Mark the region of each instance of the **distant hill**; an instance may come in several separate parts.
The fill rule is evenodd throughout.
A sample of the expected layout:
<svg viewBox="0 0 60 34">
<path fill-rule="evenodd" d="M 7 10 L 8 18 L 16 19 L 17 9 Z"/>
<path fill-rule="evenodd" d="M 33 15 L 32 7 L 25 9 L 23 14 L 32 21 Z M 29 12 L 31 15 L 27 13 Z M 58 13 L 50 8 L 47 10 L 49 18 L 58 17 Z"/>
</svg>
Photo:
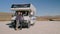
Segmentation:
<svg viewBox="0 0 60 34">
<path fill-rule="evenodd" d="M 55 15 L 57 16 L 36 16 L 36 20 L 39 21 L 60 21 L 60 15 Z M 12 13 L 0 12 L 0 21 L 2 21 L 11 20 L 12 16 Z"/>
<path fill-rule="evenodd" d="M 38 16 L 37 19 L 39 21 L 60 21 L 60 15 L 56 15 L 58 16 Z"/>
<path fill-rule="evenodd" d="M 0 13 L 0 21 L 10 20 L 12 16 L 12 14 L 11 13 L 1 12 Z"/>
</svg>

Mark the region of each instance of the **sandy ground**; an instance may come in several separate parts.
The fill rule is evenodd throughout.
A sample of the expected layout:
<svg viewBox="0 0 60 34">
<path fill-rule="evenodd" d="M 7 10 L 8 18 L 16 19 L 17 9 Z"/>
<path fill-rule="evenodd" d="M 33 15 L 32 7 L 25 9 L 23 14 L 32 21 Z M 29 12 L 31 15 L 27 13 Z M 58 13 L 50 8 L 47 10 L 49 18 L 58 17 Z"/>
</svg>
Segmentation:
<svg viewBox="0 0 60 34">
<path fill-rule="evenodd" d="M 0 34 L 60 34 L 60 21 L 37 21 L 33 27 L 32 25 L 29 29 L 25 28 L 24 30 L 24 28 L 21 30 L 16 31 L 12 28 L 9 28 L 9 26 L 5 24 L 11 23 L 9 22 L 11 21 L 6 21 L 4 22 L 0 22 Z"/>
</svg>

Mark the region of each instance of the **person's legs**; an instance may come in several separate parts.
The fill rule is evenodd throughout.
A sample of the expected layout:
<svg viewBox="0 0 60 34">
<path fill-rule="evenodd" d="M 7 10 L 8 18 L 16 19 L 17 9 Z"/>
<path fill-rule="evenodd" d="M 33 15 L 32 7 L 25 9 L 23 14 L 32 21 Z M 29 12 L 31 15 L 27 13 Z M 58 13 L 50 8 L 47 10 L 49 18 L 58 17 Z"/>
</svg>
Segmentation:
<svg viewBox="0 0 60 34">
<path fill-rule="evenodd" d="M 18 30 L 19 24 L 19 20 L 16 20 L 16 30 Z"/>
<path fill-rule="evenodd" d="M 20 22 L 20 30 L 22 30 L 22 20 L 18 21 Z"/>
</svg>

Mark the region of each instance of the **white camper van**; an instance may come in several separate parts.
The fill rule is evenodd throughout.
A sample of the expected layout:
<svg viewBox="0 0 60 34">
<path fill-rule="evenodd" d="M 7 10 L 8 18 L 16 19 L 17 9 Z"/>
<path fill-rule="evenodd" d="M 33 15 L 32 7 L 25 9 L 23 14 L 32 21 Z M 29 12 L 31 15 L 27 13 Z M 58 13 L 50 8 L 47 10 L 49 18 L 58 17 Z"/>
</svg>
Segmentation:
<svg viewBox="0 0 60 34">
<path fill-rule="evenodd" d="M 36 12 L 36 8 L 31 4 L 14 4 L 11 6 L 11 10 L 14 11 L 14 14 L 11 20 L 13 23 L 16 19 L 15 20 L 16 16 L 16 13 L 19 11 L 23 13 L 24 21 L 24 22 L 28 24 L 27 25 L 29 28 L 31 23 L 33 25 L 36 21 L 36 16 L 35 18 Z"/>
</svg>

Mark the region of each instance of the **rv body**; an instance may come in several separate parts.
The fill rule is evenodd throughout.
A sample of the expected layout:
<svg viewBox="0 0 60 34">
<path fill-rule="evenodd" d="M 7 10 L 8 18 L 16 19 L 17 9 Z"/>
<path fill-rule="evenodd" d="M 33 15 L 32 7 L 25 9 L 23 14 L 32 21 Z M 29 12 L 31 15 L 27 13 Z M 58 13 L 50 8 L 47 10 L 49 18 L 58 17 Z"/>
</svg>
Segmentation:
<svg viewBox="0 0 60 34">
<path fill-rule="evenodd" d="M 12 10 L 14 14 L 12 18 L 11 17 L 11 21 L 14 22 L 16 19 L 16 14 L 19 10 L 20 11 L 23 13 L 23 16 L 26 23 L 30 22 L 30 24 L 34 24 L 36 21 L 36 15 L 35 17 L 36 13 L 36 8 L 31 4 L 14 4 L 11 6 L 11 10 Z M 25 12 L 27 12 L 27 15 L 25 15 L 24 16 Z"/>
</svg>

